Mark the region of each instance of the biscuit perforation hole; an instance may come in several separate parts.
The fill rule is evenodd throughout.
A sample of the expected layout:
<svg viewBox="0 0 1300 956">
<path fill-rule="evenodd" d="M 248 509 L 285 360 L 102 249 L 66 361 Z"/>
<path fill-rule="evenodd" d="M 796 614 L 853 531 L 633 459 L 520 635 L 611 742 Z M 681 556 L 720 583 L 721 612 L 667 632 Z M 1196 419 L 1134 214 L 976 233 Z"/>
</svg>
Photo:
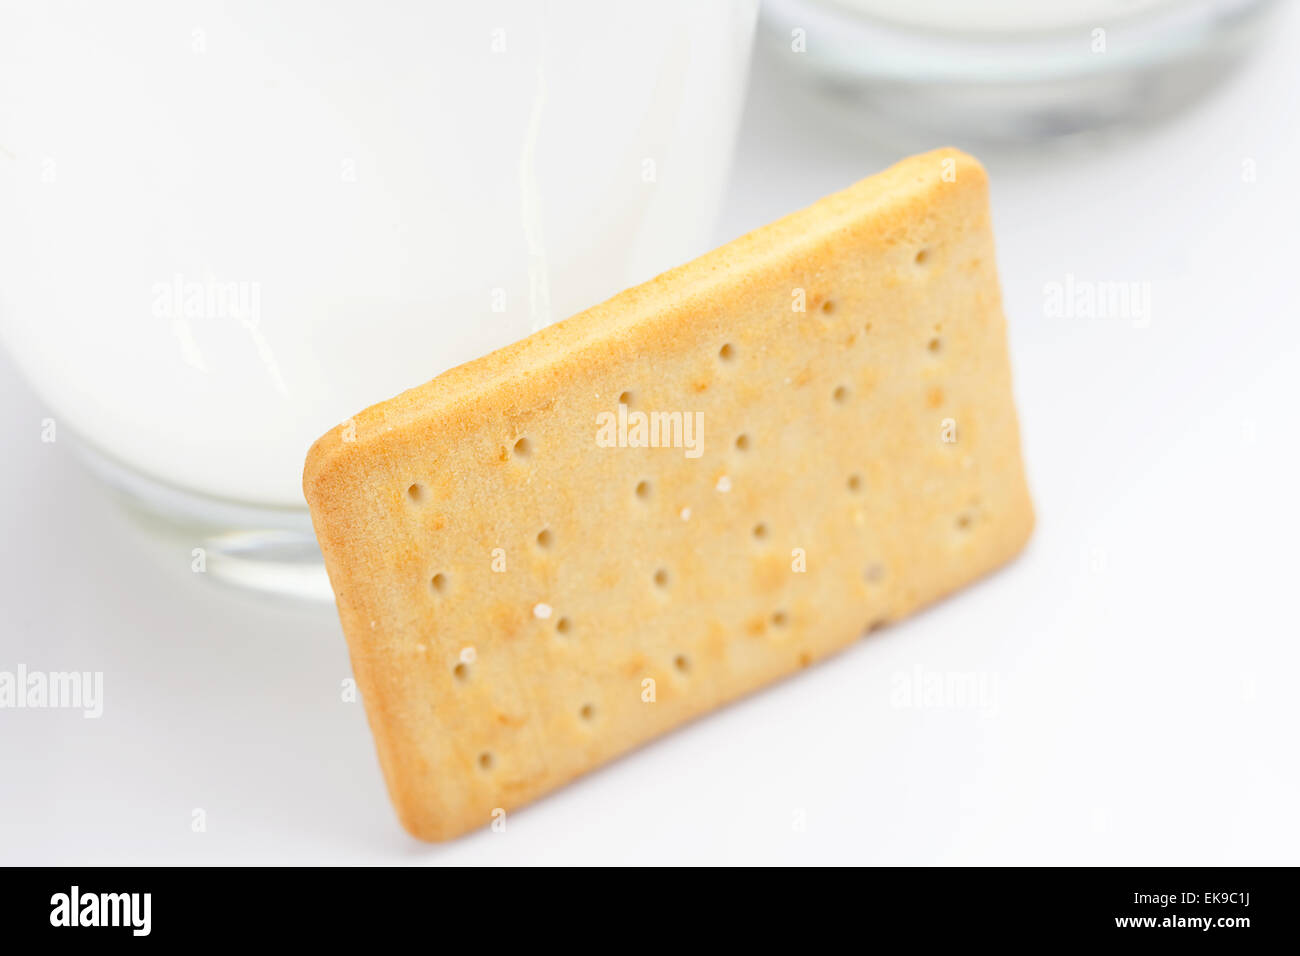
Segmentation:
<svg viewBox="0 0 1300 956">
<path fill-rule="evenodd" d="M 730 343 L 725 343 L 719 350 L 718 355 L 720 360 L 724 362 L 730 362 L 734 360 L 736 356 L 736 348 Z"/>
<path fill-rule="evenodd" d="M 449 581 L 446 574 L 440 572 L 434 574 L 429 581 L 434 592 L 440 594 L 445 593 L 449 585 Z"/>
<path fill-rule="evenodd" d="M 863 484 L 863 480 L 859 474 L 854 473 L 848 476 L 846 483 L 848 491 L 855 494 L 861 491 Z"/>
<path fill-rule="evenodd" d="M 765 522 L 757 522 L 752 529 L 752 534 L 755 539 L 761 541 L 768 537 L 769 529 Z"/>
<path fill-rule="evenodd" d="M 421 503 L 425 500 L 426 494 L 424 486 L 419 483 L 412 483 L 407 490 L 408 496 L 411 502 L 417 504 Z"/>
<path fill-rule="evenodd" d="M 847 386 L 841 385 L 834 389 L 832 396 L 833 400 L 839 404 L 844 404 L 849 398 L 850 392 Z"/>
<path fill-rule="evenodd" d="M 453 669 L 453 675 L 458 681 L 463 682 L 467 681 L 470 675 L 469 666 L 463 662 L 458 662 Z"/>
<path fill-rule="evenodd" d="M 631 406 L 634 398 L 634 393 L 629 390 L 625 390 L 619 395 L 618 402 L 620 405 Z"/>
<path fill-rule="evenodd" d="M 570 618 L 563 616 L 556 621 L 556 629 L 558 633 L 567 635 L 572 631 L 572 623 Z"/>
<path fill-rule="evenodd" d="M 886 573 L 883 565 L 877 562 L 871 564 L 865 569 L 864 574 L 865 579 L 870 583 L 878 583 L 883 581 Z"/>
<path fill-rule="evenodd" d="M 493 753 L 485 751 L 480 753 L 477 759 L 478 766 L 485 771 L 491 770 L 495 762 Z"/>
<path fill-rule="evenodd" d="M 821 304 L 821 311 L 825 314 L 830 314 L 834 312 L 835 306 L 833 300 L 828 299 Z"/>
<path fill-rule="evenodd" d="M 585 703 L 580 709 L 579 714 L 582 720 L 587 721 L 591 721 L 595 715 L 595 706 L 589 703 Z"/>
<path fill-rule="evenodd" d="M 653 575 L 653 581 L 656 587 L 660 589 L 667 589 L 670 583 L 670 576 L 667 569 L 661 567 L 656 570 Z"/>
<path fill-rule="evenodd" d="M 548 528 L 544 528 L 537 534 L 536 539 L 537 546 L 543 550 L 548 550 L 553 546 L 554 540 L 553 532 Z"/>
<path fill-rule="evenodd" d="M 942 351 L 943 344 L 941 338 L 936 336 L 930 339 L 927 345 L 929 351 L 936 354 Z"/>
<path fill-rule="evenodd" d="M 684 674 L 689 673 L 691 666 L 689 658 L 684 654 L 677 654 L 673 660 L 673 666 L 678 672 Z"/>
<path fill-rule="evenodd" d="M 788 615 L 786 611 L 782 610 L 775 610 L 771 616 L 771 622 L 774 627 L 781 628 L 786 626 L 788 622 Z"/>
<path fill-rule="evenodd" d="M 532 454 L 533 448 L 531 441 L 526 437 L 521 437 L 514 443 L 513 450 L 514 455 L 518 458 L 527 458 Z"/>
<path fill-rule="evenodd" d="M 647 480 L 642 480 L 637 483 L 634 490 L 636 497 L 642 500 L 646 500 L 651 496 L 652 490 L 652 484 Z"/>
<path fill-rule="evenodd" d="M 747 434 L 742 433 L 736 437 L 735 442 L 736 449 L 741 452 L 748 451 L 751 445 L 751 440 Z"/>
<path fill-rule="evenodd" d="M 922 248 L 916 252 L 914 259 L 915 263 L 919 266 L 925 265 L 928 261 L 930 257 L 930 250 L 927 248 Z"/>
</svg>

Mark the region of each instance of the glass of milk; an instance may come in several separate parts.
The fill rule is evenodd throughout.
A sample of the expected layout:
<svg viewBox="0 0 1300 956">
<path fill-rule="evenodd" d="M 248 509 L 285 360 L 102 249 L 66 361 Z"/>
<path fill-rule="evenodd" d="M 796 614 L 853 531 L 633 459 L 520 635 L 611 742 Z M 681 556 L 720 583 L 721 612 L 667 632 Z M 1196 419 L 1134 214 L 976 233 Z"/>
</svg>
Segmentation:
<svg viewBox="0 0 1300 956">
<path fill-rule="evenodd" d="M 301 491 L 302 462 L 312 440 L 359 410 L 605 299 L 707 250 L 743 100 L 758 0 L 660 0 L 652 6 L 571 0 L 447 4 L 344 0 L 99 4 L 46 0 L 0 10 L 0 336 L 63 434 L 73 434 L 94 468 L 211 575 L 272 591 L 328 597 Z"/>
<path fill-rule="evenodd" d="M 1236 63 L 1259 33 L 1271 0 L 769 0 L 764 4 L 763 37 L 771 61 L 807 82 L 817 105 L 825 107 L 837 118 L 881 134 L 921 134 L 913 147 L 940 142 L 1009 143 L 1038 142 L 1127 121 L 1158 116 L 1194 99 Z"/>
</svg>

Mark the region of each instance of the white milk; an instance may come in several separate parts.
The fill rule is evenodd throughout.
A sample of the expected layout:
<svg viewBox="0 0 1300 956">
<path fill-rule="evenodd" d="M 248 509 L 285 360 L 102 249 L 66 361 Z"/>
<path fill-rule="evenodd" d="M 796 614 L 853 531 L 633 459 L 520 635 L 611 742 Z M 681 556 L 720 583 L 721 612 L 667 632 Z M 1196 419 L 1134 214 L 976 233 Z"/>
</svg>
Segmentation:
<svg viewBox="0 0 1300 956">
<path fill-rule="evenodd" d="M 1020 32 L 1072 27 L 1080 25 L 1102 26 L 1109 21 L 1128 17 L 1189 0 L 830 0 L 835 3 L 890 21 L 911 26 L 961 31 Z"/>
<path fill-rule="evenodd" d="M 301 465 L 311 440 L 360 409 L 577 311 L 706 250 L 742 101 L 756 1 L 657 0 L 653 5 L 558 0 L 497 3 L 233 2 L 94 4 L 43 1 L 0 9 L 0 332 L 58 422 L 119 463 L 183 489 L 251 504 L 299 507 Z"/>
</svg>

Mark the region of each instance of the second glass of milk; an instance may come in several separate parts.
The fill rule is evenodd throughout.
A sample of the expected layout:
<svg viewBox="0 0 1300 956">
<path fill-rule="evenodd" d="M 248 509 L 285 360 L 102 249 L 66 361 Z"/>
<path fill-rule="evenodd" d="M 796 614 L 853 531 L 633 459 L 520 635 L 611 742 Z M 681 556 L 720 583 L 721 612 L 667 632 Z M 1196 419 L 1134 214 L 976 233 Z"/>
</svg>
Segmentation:
<svg viewBox="0 0 1300 956">
<path fill-rule="evenodd" d="M 944 141 L 977 144 L 1034 144 L 1112 126 L 1149 122 L 1195 100 L 1241 61 L 1266 28 L 1267 15 L 1276 0 L 766 0 L 762 32 L 770 58 L 815 94 L 811 106 L 824 107 L 835 119 L 878 137 L 899 138 L 915 151 Z"/>
<path fill-rule="evenodd" d="M 303 457 L 314 438 L 361 409 L 576 312 L 706 251 L 742 105 L 757 0 L 661 0 L 653 6 L 560 0 L 461 4 L 325 2 L 175 4 L 162 0 L 96 5 L 51 0 L 0 12 L 0 264 L 0 335 L 60 427 L 76 435 L 95 468 L 134 503 L 206 554 L 208 572 L 255 587 L 328 597 L 300 490 Z"/>
</svg>

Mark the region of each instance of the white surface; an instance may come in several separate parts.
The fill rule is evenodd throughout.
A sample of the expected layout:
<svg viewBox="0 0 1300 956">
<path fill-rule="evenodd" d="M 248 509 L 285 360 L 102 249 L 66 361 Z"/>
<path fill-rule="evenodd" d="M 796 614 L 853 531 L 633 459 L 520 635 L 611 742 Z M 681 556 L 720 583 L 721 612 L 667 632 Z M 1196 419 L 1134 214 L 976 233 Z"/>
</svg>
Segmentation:
<svg viewBox="0 0 1300 956">
<path fill-rule="evenodd" d="M 339 701 L 349 665 L 333 615 L 265 605 L 212 587 L 189 572 L 189 553 L 155 554 L 76 464 L 66 443 L 41 444 L 42 407 L 6 368 L 0 382 L 3 668 L 104 670 L 105 713 L 97 722 L 66 711 L 0 711 L 0 862 L 77 863 L 195 861 L 467 863 L 531 862 L 1300 863 L 1296 618 L 1298 273 L 1300 137 L 1293 108 L 1300 83 L 1300 11 L 1292 7 L 1252 63 L 1193 111 L 1141 134 L 1013 159 L 986 155 L 1038 530 L 1024 557 L 1004 572 L 780 685 L 686 728 L 510 817 L 505 833 L 482 832 L 445 847 L 421 846 L 399 830 L 384 793 L 361 706 Z M 760 65 L 719 238 L 756 226 L 888 164 L 895 156 L 813 123 Z M 1045 317 L 1045 284 L 1076 279 L 1151 282 L 1151 323 Z M 975 676 L 987 692 L 985 707 L 900 707 L 897 690 L 920 673 Z M 192 809 L 206 810 L 207 832 L 191 832 Z M 1258 180 L 1243 183 L 1244 161 L 1254 161 Z"/>
</svg>

